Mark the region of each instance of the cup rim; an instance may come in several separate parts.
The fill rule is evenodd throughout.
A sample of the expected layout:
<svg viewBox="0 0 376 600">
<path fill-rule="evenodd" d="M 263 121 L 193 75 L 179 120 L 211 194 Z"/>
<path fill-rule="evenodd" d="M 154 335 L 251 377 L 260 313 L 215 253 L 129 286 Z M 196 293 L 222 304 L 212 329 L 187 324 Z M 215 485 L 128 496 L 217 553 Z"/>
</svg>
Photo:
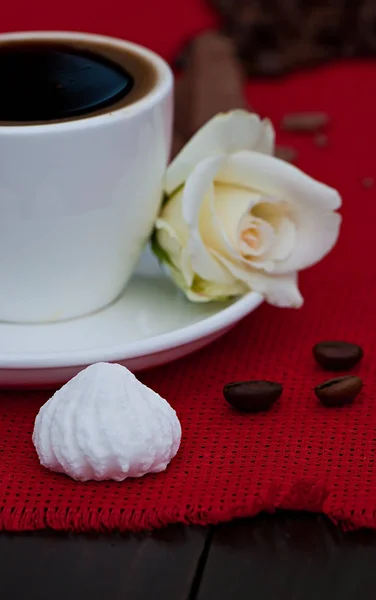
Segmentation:
<svg viewBox="0 0 376 600">
<path fill-rule="evenodd" d="M 58 132 L 84 129 L 113 124 L 120 120 L 124 120 L 143 113 L 154 106 L 166 97 L 173 87 L 173 73 L 166 61 L 159 55 L 139 44 L 111 36 L 75 31 L 61 31 L 49 30 L 43 31 L 33 30 L 31 31 L 19 31 L 0 34 L 0 42 L 10 41 L 40 39 L 67 40 L 67 39 L 92 42 L 97 44 L 103 43 L 131 51 L 131 52 L 149 60 L 155 68 L 158 75 L 156 83 L 150 91 L 144 96 L 130 105 L 118 108 L 98 115 L 88 116 L 71 120 L 32 124 L 0 125 L 0 135 L 24 136 L 29 134 Z"/>
</svg>

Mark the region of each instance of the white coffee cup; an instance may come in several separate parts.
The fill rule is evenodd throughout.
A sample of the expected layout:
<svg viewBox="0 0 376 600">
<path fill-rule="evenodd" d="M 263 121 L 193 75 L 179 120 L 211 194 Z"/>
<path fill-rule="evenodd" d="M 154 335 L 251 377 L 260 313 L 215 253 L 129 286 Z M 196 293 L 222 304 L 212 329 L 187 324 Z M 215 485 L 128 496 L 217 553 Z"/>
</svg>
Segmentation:
<svg viewBox="0 0 376 600">
<path fill-rule="evenodd" d="M 127 106 L 95 116 L 45 124 L 0 126 L 0 321 L 21 322 L 43 322 L 68 319 L 96 311 L 112 302 L 124 289 L 151 231 L 160 206 L 163 176 L 169 156 L 171 139 L 173 77 L 168 65 L 156 54 L 135 44 L 103 36 L 69 32 L 24 32 L 0 35 L 0 41 L 46 39 L 56 41 L 68 39 L 110 44 L 138 55 L 152 64 L 157 74 L 155 86 L 140 99 Z"/>
</svg>

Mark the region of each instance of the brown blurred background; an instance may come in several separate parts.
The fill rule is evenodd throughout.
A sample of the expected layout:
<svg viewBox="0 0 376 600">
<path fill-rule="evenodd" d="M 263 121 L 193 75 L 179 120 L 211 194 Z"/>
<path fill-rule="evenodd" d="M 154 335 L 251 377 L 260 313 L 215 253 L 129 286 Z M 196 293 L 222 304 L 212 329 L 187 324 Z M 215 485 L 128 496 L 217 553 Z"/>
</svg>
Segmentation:
<svg viewBox="0 0 376 600">
<path fill-rule="evenodd" d="M 376 54 L 376 0 L 208 0 L 209 4 L 221 15 L 223 32 L 233 39 L 237 52 L 247 73 L 266 76 L 275 76 L 303 66 L 319 64 L 336 58 L 358 56 L 371 56 Z"/>
</svg>

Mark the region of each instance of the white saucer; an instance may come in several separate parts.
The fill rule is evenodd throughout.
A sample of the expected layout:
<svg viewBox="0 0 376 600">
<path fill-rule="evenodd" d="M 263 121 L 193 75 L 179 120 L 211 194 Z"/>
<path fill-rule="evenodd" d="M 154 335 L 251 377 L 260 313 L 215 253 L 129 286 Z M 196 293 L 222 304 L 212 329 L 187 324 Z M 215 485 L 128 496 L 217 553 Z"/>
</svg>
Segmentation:
<svg viewBox="0 0 376 600">
<path fill-rule="evenodd" d="M 95 314 L 67 322 L 37 325 L 23 325 L 0 323 L 0 387 L 48 387 L 65 382 L 88 364 L 101 361 L 113 361 L 123 364 L 133 371 L 137 371 L 166 363 L 195 351 L 221 336 L 245 316 L 261 304 L 263 297 L 253 292 L 231 303 L 194 304 L 187 301 L 163 273 L 152 255 L 147 251 L 142 258 L 134 276 L 121 298 L 114 304 Z"/>
</svg>

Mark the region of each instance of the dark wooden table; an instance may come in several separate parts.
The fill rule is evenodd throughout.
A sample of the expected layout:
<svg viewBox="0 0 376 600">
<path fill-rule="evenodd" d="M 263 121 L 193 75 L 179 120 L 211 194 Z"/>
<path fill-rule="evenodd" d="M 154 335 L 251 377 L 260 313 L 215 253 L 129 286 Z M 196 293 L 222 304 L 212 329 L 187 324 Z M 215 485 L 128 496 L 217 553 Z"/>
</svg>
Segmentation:
<svg viewBox="0 0 376 600">
<path fill-rule="evenodd" d="M 7 600 L 213 600 L 356 600 L 373 600 L 376 596 L 376 532 L 364 531 L 344 534 L 321 517 L 298 514 L 281 513 L 273 516 L 262 515 L 249 521 L 238 521 L 214 527 L 202 528 L 175 526 L 151 534 L 133 535 L 70 535 L 45 532 L 30 534 L 0 534 L 0 600 Z"/>
</svg>

